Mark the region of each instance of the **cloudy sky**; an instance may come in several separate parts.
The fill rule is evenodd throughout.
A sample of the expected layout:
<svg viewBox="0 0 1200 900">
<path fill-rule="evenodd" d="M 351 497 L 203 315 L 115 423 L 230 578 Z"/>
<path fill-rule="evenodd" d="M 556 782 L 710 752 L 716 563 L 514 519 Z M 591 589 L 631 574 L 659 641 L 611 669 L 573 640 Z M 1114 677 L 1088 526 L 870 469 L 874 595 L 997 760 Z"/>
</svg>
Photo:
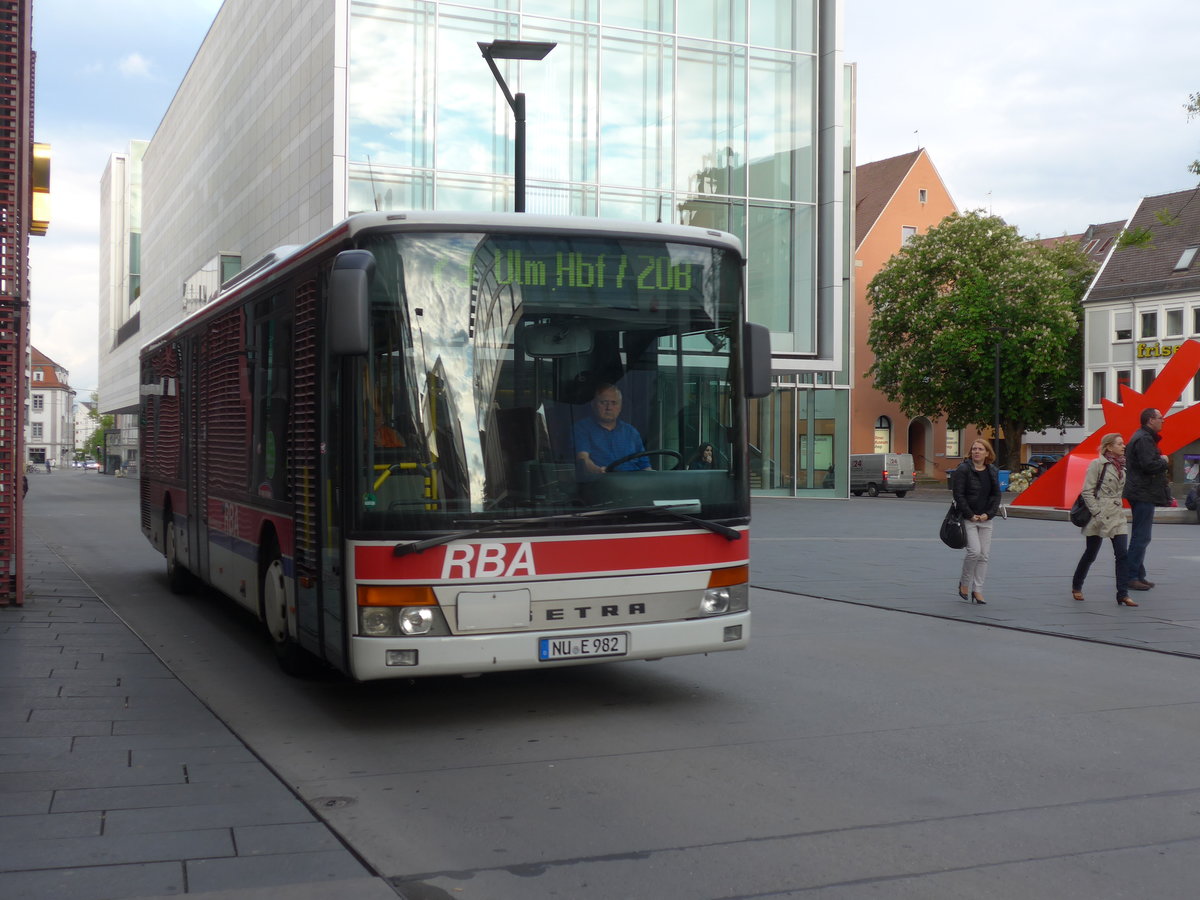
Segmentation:
<svg viewBox="0 0 1200 900">
<path fill-rule="evenodd" d="M 1186 165 L 1200 155 L 1200 119 L 1189 122 L 1184 107 L 1189 93 L 1200 92 L 1200 16 L 1193 0 L 1132 3 L 1121 0 L 1008 0 L 1002 3 L 967 0 L 845 0 L 844 46 L 848 60 L 858 63 L 857 159 L 860 164 L 926 148 L 960 210 L 983 208 L 1000 215 L 1026 235 L 1054 236 L 1082 231 L 1088 224 L 1127 219 L 1141 197 L 1183 190 L 1197 184 Z"/>
<path fill-rule="evenodd" d="M 1090 224 L 1126 218 L 1142 196 L 1181 190 L 1197 183 L 1185 166 L 1200 155 L 1200 120 L 1188 122 L 1183 107 L 1189 93 L 1200 91 L 1200 19 L 1193 0 L 1162 0 L 1143 4 L 1120 0 L 1009 0 L 1004 4 L 959 0 L 846 0 L 844 46 L 848 60 L 858 63 L 858 159 L 861 164 L 926 147 L 960 209 L 989 208 L 1028 235 L 1075 233 Z M 35 138 L 53 144 L 52 220 L 48 236 L 31 240 L 33 343 L 68 370 L 81 399 L 97 386 L 97 334 L 99 182 L 110 154 L 124 150 L 131 139 L 150 139 L 220 5 L 220 0 L 34 0 L 34 48 L 38 53 Z"/>
<path fill-rule="evenodd" d="M 117 0 L 108 4 L 87 0 L 33 0 L 33 43 L 37 58 L 35 109 L 35 140 L 51 143 L 51 223 L 47 236 L 31 238 L 31 324 L 33 345 L 68 370 L 79 399 L 86 399 L 98 385 L 98 275 L 99 183 L 111 153 L 125 151 L 131 139 L 150 139 L 219 8 L 221 0 Z"/>
</svg>

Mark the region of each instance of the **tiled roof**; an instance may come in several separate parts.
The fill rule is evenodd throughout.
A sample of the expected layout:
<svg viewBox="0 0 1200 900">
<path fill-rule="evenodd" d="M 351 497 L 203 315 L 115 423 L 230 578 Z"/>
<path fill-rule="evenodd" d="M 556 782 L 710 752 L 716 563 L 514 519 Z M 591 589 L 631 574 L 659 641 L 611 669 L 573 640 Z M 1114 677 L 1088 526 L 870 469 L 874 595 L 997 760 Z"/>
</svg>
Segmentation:
<svg viewBox="0 0 1200 900">
<path fill-rule="evenodd" d="M 1125 224 L 1124 220 L 1106 223 L 1089 225 L 1085 232 L 1052 238 L 1038 238 L 1032 242 L 1047 247 L 1052 247 L 1065 241 L 1071 241 L 1079 243 L 1092 261 L 1098 265 L 1103 262 Z"/>
<path fill-rule="evenodd" d="M 1130 299 L 1169 293 L 1200 290 L 1200 252 L 1187 269 L 1176 271 L 1175 267 L 1186 248 L 1200 246 L 1200 187 L 1184 191 L 1148 197 L 1143 200 L 1127 226 L 1131 233 L 1146 227 L 1152 234 L 1152 240 L 1147 246 L 1118 248 L 1112 252 L 1084 301 Z"/>
<path fill-rule="evenodd" d="M 31 383 L 31 387 L 43 388 L 69 388 L 67 384 L 59 378 L 59 372 L 65 373 L 64 369 L 35 347 L 30 346 L 31 367 L 42 372 L 42 381 Z"/>
<path fill-rule="evenodd" d="M 855 246 L 859 247 L 871 228 L 882 213 L 923 151 L 919 149 L 910 153 L 874 162 L 862 164 L 856 167 Z"/>
</svg>

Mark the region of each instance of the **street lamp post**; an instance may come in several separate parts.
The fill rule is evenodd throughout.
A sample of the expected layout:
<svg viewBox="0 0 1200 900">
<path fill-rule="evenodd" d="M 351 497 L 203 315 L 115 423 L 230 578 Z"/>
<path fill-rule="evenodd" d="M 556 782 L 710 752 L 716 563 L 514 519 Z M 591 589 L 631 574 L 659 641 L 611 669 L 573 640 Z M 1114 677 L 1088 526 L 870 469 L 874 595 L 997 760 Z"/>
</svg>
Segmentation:
<svg viewBox="0 0 1200 900">
<path fill-rule="evenodd" d="M 996 453 L 1000 454 L 1000 343 L 998 339 L 994 346 L 994 437 L 996 444 Z"/>
<path fill-rule="evenodd" d="M 496 64 L 495 59 L 505 59 L 535 61 L 543 59 L 557 44 L 553 42 L 541 42 L 502 40 L 477 43 L 481 51 L 514 114 L 515 120 L 514 165 L 514 211 L 525 212 L 526 109 L 524 92 L 512 94 Z"/>
</svg>

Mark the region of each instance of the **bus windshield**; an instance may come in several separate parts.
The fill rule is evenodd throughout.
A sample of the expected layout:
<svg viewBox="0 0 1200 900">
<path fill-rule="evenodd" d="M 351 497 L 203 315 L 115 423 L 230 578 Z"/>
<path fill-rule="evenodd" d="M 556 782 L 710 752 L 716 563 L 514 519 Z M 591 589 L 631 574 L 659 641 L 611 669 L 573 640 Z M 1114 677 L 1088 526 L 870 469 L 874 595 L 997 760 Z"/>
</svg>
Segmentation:
<svg viewBox="0 0 1200 900">
<path fill-rule="evenodd" d="M 418 233 L 376 232 L 361 240 L 377 261 L 370 298 L 370 352 L 353 360 L 351 454 L 355 474 L 354 527 L 361 532 L 446 531 L 490 522 L 612 509 L 668 509 L 707 519 L 742 517 L 749 513 L 744 448 L 736 438 L 743 415 L 739 352 L 740 257 L 721 247 L 615 236 L 440 232 Z"/>
</svg>

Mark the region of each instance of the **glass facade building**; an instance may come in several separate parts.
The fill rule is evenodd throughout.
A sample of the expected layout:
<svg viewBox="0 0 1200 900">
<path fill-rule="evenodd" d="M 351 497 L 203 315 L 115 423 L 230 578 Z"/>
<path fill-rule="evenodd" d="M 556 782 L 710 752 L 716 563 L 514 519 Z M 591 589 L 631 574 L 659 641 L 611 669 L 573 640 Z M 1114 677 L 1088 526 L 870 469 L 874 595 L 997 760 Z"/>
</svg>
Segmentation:
<svg viewBox="0 0 1200 900">
<path fill-rule="evenodd" d="M 283 9 L 267 0 L 226 0 L 146 155 L 143 319 L 155 334 L 183 316 L 179 285 L 219 254 L 239 254 L 246 265 L 279 244 L 303 243 L 352 212 L 396 209 L 513 210 L 514 116 L 478 45 L 497 40 L 552 42 L 557 46 L 541 61 L 496 60 L 504 80 L 527 101 L 527 209 L 530 213 L 584 215 L 696 225 L 733 232 L 745 245 L 750 318 L 771 328 L 777 394 L 756 405 L 756 490 L 785 494 L 808 489 L 831 494 L 823 475 L 846 450 L 848 370 L 847 205 L 848 79 L 841 58 L 841 0 L 335 0 L 299 0 Z"/>
</svg>

